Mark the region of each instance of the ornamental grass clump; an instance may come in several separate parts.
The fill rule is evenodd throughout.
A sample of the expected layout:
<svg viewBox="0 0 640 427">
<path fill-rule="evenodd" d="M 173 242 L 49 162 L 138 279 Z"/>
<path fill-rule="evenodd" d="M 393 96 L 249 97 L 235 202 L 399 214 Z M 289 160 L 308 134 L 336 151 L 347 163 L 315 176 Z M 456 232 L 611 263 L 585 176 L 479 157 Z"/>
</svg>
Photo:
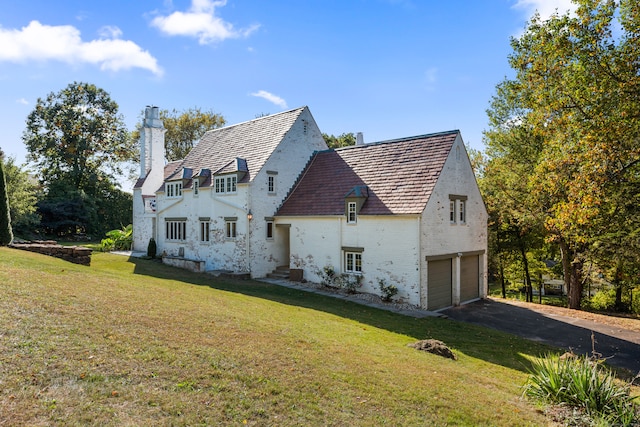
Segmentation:
<svg viewBox="0 0 640 427">
<path fill-rule="evenodd" d="M 625 384 L 618 380 L 613 372 L 605 367 L 599 362 L 585 356 L 578 356 L 563 358 L 556 358 L 548 356 L 532 362 L 532 372 L 525 386 L 525 395 L 539 401 L 556 405 L 565 405 L 581 410 L 594 420 L 598 420 L 609 425 L 616 425 L 629 426 L 640 421 L 636 398 L 630 395 L 630 385 Z"/>
</svg>

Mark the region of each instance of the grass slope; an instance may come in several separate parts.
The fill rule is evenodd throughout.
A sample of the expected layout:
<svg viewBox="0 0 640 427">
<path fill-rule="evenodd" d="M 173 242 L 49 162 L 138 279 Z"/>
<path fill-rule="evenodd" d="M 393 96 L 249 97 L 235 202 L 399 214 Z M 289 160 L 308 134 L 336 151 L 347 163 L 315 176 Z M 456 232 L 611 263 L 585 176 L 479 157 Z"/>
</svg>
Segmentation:
<svg viewBox="0 0 640 427">
<path fill-rule="evenodd" d="M 326 297 L 253 281 L 222 281 L 207 275 L 189 273 L 147 260 L 133 260 L 110 254 L 94 253 L 90 268 L 31 253 L 0 247 L 0 425 L 336 425 L 489 425 L 494 426 L 543 425 L 548 423 L 535 408 L 520 398 L 530 358 L 548 352 L 549 348 L 494 331 L 441 319 L 415 319 Z M 410 348 L 406 345 L 425 338 L 437 338 L 448 344 L 459 357 L 456 362 Z"/>
</svg>

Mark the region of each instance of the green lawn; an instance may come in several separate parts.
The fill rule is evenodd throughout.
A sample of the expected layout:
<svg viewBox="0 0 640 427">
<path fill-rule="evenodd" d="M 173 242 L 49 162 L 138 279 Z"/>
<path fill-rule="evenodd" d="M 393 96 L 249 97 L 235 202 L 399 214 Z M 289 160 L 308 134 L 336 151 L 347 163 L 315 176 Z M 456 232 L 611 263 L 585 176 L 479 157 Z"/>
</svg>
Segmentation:
<svg viewBox="0 0 640 427">
<path fill-rule="evenodd" d="M 437 318 L 415 319 L 331 298 L 259 282 L 222 280 L 169 267 L 150 260 L 132 260 L 111 254 L 94 253 L 90 268 L 31 253 L 0 247 L 0 425 L 291 425 L 362 426 L 454 425 L 485 426 L 547 425 L 547 421 L 533 405 L 520 398 L 530 358 L 549 352 L 549 348 L 491 330 Z M 427 337 L 447 342 L 459 358 L 455 361 L 418 351 L 406 345 Z"/>
</svg>

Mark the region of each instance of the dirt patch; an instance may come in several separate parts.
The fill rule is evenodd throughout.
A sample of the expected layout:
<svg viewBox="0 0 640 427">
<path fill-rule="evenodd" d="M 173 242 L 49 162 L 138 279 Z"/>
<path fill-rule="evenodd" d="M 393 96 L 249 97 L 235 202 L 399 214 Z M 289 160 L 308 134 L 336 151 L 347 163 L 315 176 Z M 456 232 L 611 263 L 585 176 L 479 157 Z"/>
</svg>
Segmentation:
<svg viewBox="0 0 640 427">
<path fill-rule="evenodd" d="M 453 360 L 457 360 L 457 358 L 453 352 L 441 341 L 434 339 L 428 339 L 426 340 L 422 340 L 412 344 L 408 344 L 408 346 L 422 351 L 426 351 L 433 354 L 448 358 Z"/>
</svg>

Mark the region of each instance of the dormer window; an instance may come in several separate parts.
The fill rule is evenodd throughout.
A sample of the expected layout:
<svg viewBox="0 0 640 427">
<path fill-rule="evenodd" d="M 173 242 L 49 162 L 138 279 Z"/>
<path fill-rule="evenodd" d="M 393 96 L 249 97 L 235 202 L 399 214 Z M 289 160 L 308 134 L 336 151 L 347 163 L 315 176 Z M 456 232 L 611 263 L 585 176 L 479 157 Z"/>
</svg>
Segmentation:
<svg viewBox="0 0 640 427">
<path fill-rule="evenodd" d="M 345 195 L 345 214 L 347 218 L 347 224 L 356 224 L 358 214 L 362 208 L 368 197 L 368 186 L 360 185 L 355 187 L 351 190 Z"/>
<path fill-rule="evenodd" d="M 219 176 L 215 178 L 215 193 L 221 194 L 228 193 L 235 193 L 237 189 L 237 175 L 229 175 L 227 176 Z"/>
<path fill-rule="evenodd" d="M 350 223 L 356 223 L 357 221 L 357 203 L 355 202 L 348 202 L 347 205 L 347 222 Z"/>
<path fill-rule="evenodd" d="M 165 184 L 166 189 L 165 191 L 166 197 L 171 198 L 177 198 L 182 196 L 182 183 L 181 181 L 177 181 L 175 182 L 170 182 Z"/>
</svg>

